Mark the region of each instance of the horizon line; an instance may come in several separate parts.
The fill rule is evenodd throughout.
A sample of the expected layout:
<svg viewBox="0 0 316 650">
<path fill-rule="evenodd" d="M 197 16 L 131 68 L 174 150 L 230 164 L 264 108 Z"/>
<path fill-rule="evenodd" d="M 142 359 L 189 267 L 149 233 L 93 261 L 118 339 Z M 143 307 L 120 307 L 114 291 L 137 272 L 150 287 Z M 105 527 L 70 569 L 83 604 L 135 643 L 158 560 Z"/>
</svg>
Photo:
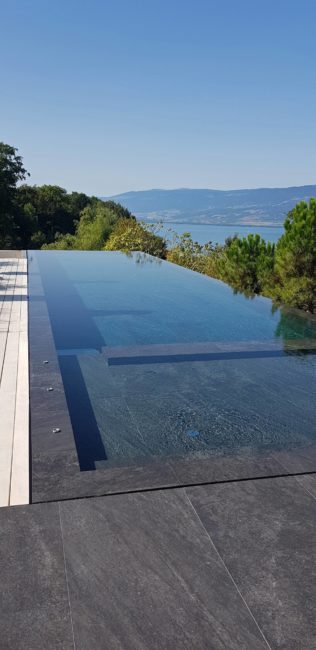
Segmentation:
<svg viewBox="0 0 316 650">
<path fill-rule="evenodd" d="M 115 194 L 107 195 L 99 195 L 99 198 L 105 198 L 109 199 L 128 194 L 134 194 L 144 192 L 165 192 L 188 191 L 205 191 L 222 193 L 229 192 L 257 191 L 266 190 L 276 190 L 299 189 L 311 187 L 316 187 L 316 182 L 313 184 L 294 185 L 284 186 L 268 186 L 248 187 L 225 189 L 220 189 L 203 187 L 199 188 L 193 187 L 178 187 L 172 188 L 154 187 L 146 189 L 132 190 L 128 190 L 123 192 L 119 192 Z"/>
</svg>

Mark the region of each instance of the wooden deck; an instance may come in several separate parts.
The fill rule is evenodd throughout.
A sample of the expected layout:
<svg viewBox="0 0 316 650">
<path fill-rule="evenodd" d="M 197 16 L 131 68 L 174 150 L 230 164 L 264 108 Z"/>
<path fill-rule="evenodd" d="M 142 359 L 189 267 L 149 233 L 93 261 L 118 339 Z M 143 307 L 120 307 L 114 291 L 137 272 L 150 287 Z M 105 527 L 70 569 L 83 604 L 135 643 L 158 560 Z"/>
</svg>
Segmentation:
<svg viewBox="0 0 316 650">
<path fill-rule="evenodd" d="M 1 252 L 0 261 L 0 506 L 23 504 L 29 503 L 29 387 L 28 354 L 27 259 L 21 256 L 3 257 L 12 253 L 8 252 Z"/>
</svg>

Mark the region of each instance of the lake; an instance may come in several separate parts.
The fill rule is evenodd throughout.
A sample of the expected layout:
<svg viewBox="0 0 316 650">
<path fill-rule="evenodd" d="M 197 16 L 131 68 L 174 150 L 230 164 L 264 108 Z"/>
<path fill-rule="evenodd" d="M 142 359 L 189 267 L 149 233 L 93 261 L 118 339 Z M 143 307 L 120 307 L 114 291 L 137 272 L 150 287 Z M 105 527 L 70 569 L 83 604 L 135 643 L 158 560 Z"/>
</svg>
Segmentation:
<svg viewBox="0 0 316 650">
<path fill-rule="evenodd" d="M 209 241 L 216 243 L 224 244 L 226 238 L 237 234 L 242 237 L 246 237 L 249 233 L 258 234 L 266 240 L 272 242 L 276 242 L 283 233 L 283 227 L 263 226 L 243 226 L 239 225 L 229 226 L 225 225 L 177 223 L 165 222 L 163 226 L 162 234 L 166 234 L 168 239 L 172 239 L 172 234 L 168 233 L 168 230 L 171 229 L 180 235 L 186 232 L 190 232 L 194 241 L 196 241 L 201 244 L 205 244 Z"/>
</svg>

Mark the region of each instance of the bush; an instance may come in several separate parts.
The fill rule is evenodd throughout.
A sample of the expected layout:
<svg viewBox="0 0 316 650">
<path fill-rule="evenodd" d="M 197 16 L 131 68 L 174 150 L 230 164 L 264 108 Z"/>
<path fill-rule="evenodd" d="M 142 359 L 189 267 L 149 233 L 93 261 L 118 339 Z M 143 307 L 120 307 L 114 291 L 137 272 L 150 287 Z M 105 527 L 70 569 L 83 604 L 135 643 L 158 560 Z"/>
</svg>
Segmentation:
<svg viewBox="0 0 316 650">
<path fill-rule="evenodd" d="M 173 243 L 173 247 L 168 251 L 167 256 L 168 261 L 172 262 L 198 272 L 203 273 L 216 278 L 220 278 L 219 265 L 219 261 L 223 253 L 223 246 L 216 244 L 214 247 L 211 241 L 203 245 L 193 241 L 189 232 L 180 235 L 175 235 Z"/>
<path fill-rule="evenodd" d="M 165 239 L 155 233 L 155 227 L 151 225 L 142 223 L 129 219 L 120 219 L 114 227 L 104 249 L 113 251 L 118 250 L 127 252 L 134 251 L 140 251 L 160 258 L 165 259 L 167 249 Z"/>
</svg>

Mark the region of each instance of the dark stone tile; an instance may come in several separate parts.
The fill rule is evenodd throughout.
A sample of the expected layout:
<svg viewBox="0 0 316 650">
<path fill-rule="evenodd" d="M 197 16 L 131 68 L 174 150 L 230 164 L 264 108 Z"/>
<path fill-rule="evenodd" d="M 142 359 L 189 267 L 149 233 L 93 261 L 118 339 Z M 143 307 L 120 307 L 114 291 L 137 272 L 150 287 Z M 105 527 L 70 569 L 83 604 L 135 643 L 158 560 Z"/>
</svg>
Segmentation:
<svg viewBox="0 0 316 650">
<path fill-rule="evenodd" d="M 37 302 L 35 303 L 31 303 L 29 311 L 29 333 L 30 355 L 30 367 L 33 372 L 41 369 L 41 365 L 44 360 L 49 360 L 49 368 L 45 366 L 46 371 L 50 370 L 51 371 L 59 368 L 57 355 L 53 336 L 48 313 L 46 303 Z"/>
<path fill-rule="evenodd" d="M 283 450 L 275 451 L 273 455 L 276 460 L 283 466 L 285 472 L 289 473 L 310 472 L 316 471 L 316 444 L 310 444 L 310 445 L 299 448 L 288 450 Z"/>
<path fill-rule="evenodd" d="M 284 473 L 284 469 L 271 454 L 250 449 L 245 449 L 228 453 L 214 452 L 211 456 L 196 458 L 191 457 L 175 459 L 170 459 L 169 462 L 174 471 L 179 483 L 184 484 L 210 482 L 208 483 L 242 479 L 269 476 L 277 476 Z"/>
<path fill-rule="evenodd" d="M 1 648 L 8 650 L 35 650 L 52 649 L 69 650 L 73 648 L 72 632 L 66 578 L 64 568 L 64 560 L 58 504 L 43 504 L 39 506 L 0 508 L 0 570 L 1 574 L 0 591 L 0 610 Z"/>
<path fill-rule="evenodd" d="M 51 386 L 48 382 L 47 386 L 43 385 L 36 388 L 32 387 L 32 393 L 31 397 L 32 403 L 32 410 L 34 418 L 38 427 L 50 419 L 51 414 L 68 413 L 67 404 L 64 392 L 62 388 L 58 388 Z M 51 392 L 49 388 L 54 388 Z"/>
<path fill-rule="evenodd" d="M 64 391 L 48 384 L 46 387 L 38 388 L 32 387 L 31 392 L 32 431 L 39 433 L 50 429 L 54 421 L 53 426 L 61 428 L 58 423 L 60 418 L 64 418 L 67 416 L 70 425 L 70 422 L 66 400 Z M 49 388 L 53 388 L 55 390 L 46 390 Z"/>
<path fill-rule="evenodd" d="M 37 333 L 35 332 L 29 336 L 30 352 L 30 365 L 31 381 L 33 375 L 39 375 L 53 373 L 60 373 L 59 363 L 53 340 L 51 338 L 45 339 L 41 332 Z"/>
<path fill-rule="evenodd" d="M 47 429 L 39 431 L 32 431 L 32 452 L 35 456 L 39 454 L 44 454 L 64 452 L 70 453 L 74 452 L 77 455 L 73 434 L 71 427 L 67 426 L 68 422 L 68 418 L 59 417 L 58 424 L 61 430 L 55 433 L 53 430 L 56 422 L 52 419 L 47 422 Z"/>
<path fill-rule="evenodd" d="M 35 320 L 39 319 L 43 321 L 48 318 L 48 312 L 46 302 L 44 296 L 43 296 L 42 300 L 35 300 L 30 299 L 29 304 L 29 314 L 31 321 L 31 326 L 33 330 L 36 325 Z"/>
<path fill-rule="evenodd" d="M 76 497 L 74 485 L 80 484 L 81 475 L 78 460 L 77 453 L 73 451 L 56 450 L 52 449 L 45 452 L 40 452 L 36 451 L 36 446 L 32 444 L 31 467 L 31 493 L 32 503 L 47 501 L 56 501 L 60 498 L 66 498 L 68 483 L 70 487 L 68 498 Z"/>
<path fill-rule="evenodd" d="M 316 499 L 316 474 L 305 474 L 301 476 L 296 476 L 296 479 L 300 486 L 308 492 L 312 497 Z"/>
<path fill-rule="evenodd" d="M 66 502 L 60 505 L 75 642 L 77 650 L 112 648 L 144 649 L 151 648 L 170 650 L 183 649 L 258 649 L 267 647 L 254 621 L 210 542 L 209 538 L 192 509 L 183 491 L 169 491 Z"/>
<path fill-rule="evenodd" d="M 53 341 L 53 337 L 51 329 L 50 322 L 47 315 L 43 315 L 42 317 L 36 317 L 32 315 L 32 308 L 29 313 L 29 332 L 31 343 L 38 343 L 38 345 L 49 345 Z"/>
<path fill-rule="evenodd" d="M 314 606 L 316 598 L 316 501 L 301 488 L 294 476 L 237 483 L 188 488 L 186 491 L 194 507 L 252 612 L 264 633 L 271 648 L 311 650 L 316 647 L 316 623 Z"/>
<path fill-rule="evenodd" d="M 43 363 L 44 360 L 48 360 L 50 363 L 54 362 L 58 362 L 58 360 L 53 342 L 50 340 L 46 341 L 41 339 L 41 334 L 37 337 L 35 333 L 29 338 L 30 344 L 31 356 L 31 360 L 37 362 Z"/>
<path fill-rule="evenodd" d="M 45 390 L 50 387 L 57 391 L 64 390 L 63 385 L 62 379 L 59 371 L 56 366 L 56 370 L 51 368 L 49 372 L 45 370 L 46 366 L 42 369 L 39 367 L 34 369 L 30 368 L 30 389 L 31 393 L 30 398 L 32 401 L 32 395 L 39 390 Z"/>
<path fill-rule="evenodd" d="M 34 359 L 30 363 L 30 385 L 31 391 L 44 390 L 50 386 L 57 390 L 63 390 L 63 382 L 60 373 L 59 366 L 58 362 L 55 363 L 50 361 L 47 365 L 43 363 L 42 359 L 36 362 Z M 32 400 L 32 394 L 31 397 Z"/>
<path fill-rule="evenodd" d="M 18 611 L 8 615 L 0 621 L 1 629 L 1 650 L 74 650 L 70 623 L 63 614 L 54 616 L 53 612 L 49 615 L 41 608 Z"/>
<path fill-rule="evenodd" d="M 52 451 L 76 451 L 74 436 L 68 412 L 67 404 L 63 390 L 55 387 L 53 383 L 53 391 L 47 391 L 47 388 L 32 387 L 30 393 L 31 398 L 30 403 L 30 425 L 32 448 L 33 454 Z M 55 428 L 57 428 L 61 431 L 53 433 Z"/>
<path fill-rule="evenodd" d="M 51 339 L 45 340 L 41 333 L 37 334 L 34 332 L 29 338 L 31 356 L 31 360 L 38 363 L 38 362 L 42 363 L 44 360 L 48 360 L 50 363 L 54 362 L 58 362 L 57 356 L 53 341 Z"/>
<path fill-rule="evenodd" d="M 161 462 L 157 461 L 146 464 L 102 468 L 95 471 L 80 471 L 77 454 L 63 451 L 56 452 L 52 451 L 48 453 L 32 453 L 32 503 L 62 499 L 68 499 L 89 496 L 95 496 L 137 490 L 172 486 L 177 484 L 174 471 L 166 461 Z"/>
<path fill-rule="evenodd" d="M 79 473 L 79 468 L 73 431 L 69 415 L 60 368 L 50 325 L 46 303 L 40 302 L 34 302 L 31 307 L 30 318 L 30 420 L 32 455 L 32 469 L 39 467 L 35 460 L 39 457 L 54 458 L 58 459 L 57 465 L 51 464 L 52 479 L 54 483 L 58 469 L 63 473 L 67 472 L 70 466 Z M 45 470 L 43 476 L 39 476 L 37 471 L 31 478 L 36 491 L 37 480 L 41 485 L 48 478 Z M 59 433 L 52 433 L 55 428 L 61 429 Z M 43 468 L 47 468 L 47 464 L 43 463 Z M 54 390 L 48 391 L 48 387 Z"/>
</svg>

